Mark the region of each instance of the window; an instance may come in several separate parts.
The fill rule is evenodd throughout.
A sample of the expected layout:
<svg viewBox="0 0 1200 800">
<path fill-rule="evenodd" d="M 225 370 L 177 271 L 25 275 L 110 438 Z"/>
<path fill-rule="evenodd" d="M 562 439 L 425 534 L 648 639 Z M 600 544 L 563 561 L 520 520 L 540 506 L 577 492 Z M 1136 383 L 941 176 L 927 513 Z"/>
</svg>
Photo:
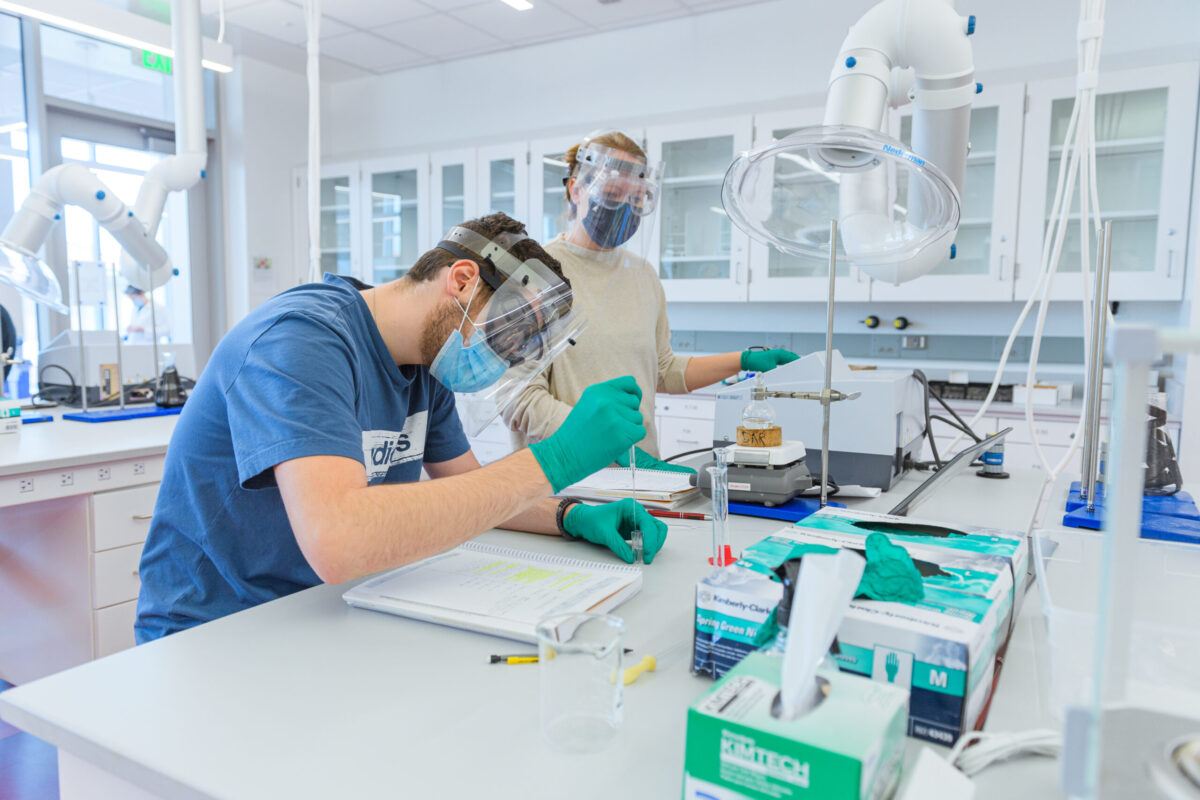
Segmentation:
<svg viewBox="0 0 1200 800">
<path fill-rule="evenodd" d="M 16 17 L 0 14 L 0 219 L 6 222 L 25 199 L 30 189 L 30 172 L 28 158 L 28 140 L 25 111 L 24 78 L 22 63 L 21 24 Z M 36 304 L 5 284 L 0 284 L 0 303 L 11 315 L 17 330 L 18 342 L 14 353 L 16 357 L 36 362 L 38 337 Z M 28 396 L 31 374 L 36 374 L 36 364 L 11 369 L 4 392 L 8 396 Z"/>
<path fill-rule="evenodd" d="M 174 121 L 174 97 L 172 76 L 143 65 L 143 50 L 102 41 L 42 24 L 40 38 L 42 51 L 43 89 L 45 96 L 164 121 Z M 213 72 L 204 70 L 207 127 L 213 127 L 215 119 L 215 88 Z"/>
</svg>

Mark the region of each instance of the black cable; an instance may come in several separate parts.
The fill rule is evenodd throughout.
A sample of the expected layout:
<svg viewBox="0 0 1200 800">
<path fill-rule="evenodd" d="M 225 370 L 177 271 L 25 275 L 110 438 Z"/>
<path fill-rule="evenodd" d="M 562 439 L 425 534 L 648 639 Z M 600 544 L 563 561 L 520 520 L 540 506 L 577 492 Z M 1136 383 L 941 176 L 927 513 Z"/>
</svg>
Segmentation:
<svg viewBox="0 0 1200 800">
<path fill-rule="evenodd" d="M 921 369 L 913 369 L 912 374 L 924 386 L 924 403 L 925 431 L 936 466 L 940 468 L 942 463 L 938 453 L 936 443 L 933 436 L 931 426 L 931 416 L 929 411 L 930 389 L 928 379 Z"/>
<path fill-rule="evenodd" d="M 677 454 L 665 459 L 663 459 L 664 463 L 669 463 L 681 458 L 707 452 L 711 453 L 713 448 L 709 447 L 707 448 L 701 448 Z"/>
<path fill-rule="evenodd" d="M 970 425 L 938 394 L 936 390 L 930 388 L 930 393 L 932 397 L 938 401 L 940 405 L 947 410 L 958 423 L 962 426 L 962 430 L 972 437 L 977 443 L 982 441 L 983 439 L 970 429 Z"/>
<path fill-rule="evenodd" d="M 969 436 L 977 442 L 983 441 L 978 438 L 976 434 L 967 427 L 958 424 L 946 417 L 938 415 L 931 415 L 931 419 L 934 420 L 939 421 Z"/>
<path fill-rule="evenodd" d="M 69 378 L 72 390 L 76 390 L 77 386 L 76 382 L 73 376 L 70 372 L 60 365 L 51 363 L 43 366 L 39 371 L 38 376 L 39 387 L 44 381 L 44 373 L 48 370 L 53 368 L 58 369 L 64 373 Z"/>
</svg>

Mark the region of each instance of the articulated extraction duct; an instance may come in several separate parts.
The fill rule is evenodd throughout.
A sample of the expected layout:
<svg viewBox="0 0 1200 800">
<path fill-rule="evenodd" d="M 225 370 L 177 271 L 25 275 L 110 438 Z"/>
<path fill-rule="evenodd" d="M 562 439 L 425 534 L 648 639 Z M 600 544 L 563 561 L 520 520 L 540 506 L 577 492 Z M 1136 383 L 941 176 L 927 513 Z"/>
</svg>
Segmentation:
<svg viewBox="0 0 1200 800">
<path fill-rule="evenodd" d="M 866 13 L 849 31 L 831 73 L 823 126 L 806 128 L 737 158 L 726 175 L 722 201 L 733 222 L 753 237 L 795 255 L 825 261 L 828 257 L 828 220 L 839 220 L 839 258 L 849 260 L 874 279 L 897 284 L 923 275 L 953 254 L 952 245 L 961 214 L 960 198 L 966 165 L 971 100 L 977 90 L 968 35 L 973 32 L 974 20 L 957 15 L 952 0 L 884 0 Z M 912 150 L 880 131 L 887 126 L 887 109 L 913 102 Z"/>
<path fill-rule="evenodd" d="M 172 0 L 172 41 L 174 52 L 176 155 L 163 159 L 148 171 L 132 211 L 94 174 L 81 164 L 71 163 L 53 167 L 38 178 L 28 196 L 0 236 L 0 280 L 10 284 L 27 296 L 65 314 L 61 288 L 51 269 L 36 255 L 67 204 L 81 206 L 109 231 L 123 248 L 121 273 L 130 283 L 148 291 L 164 284 L 175 273 L 168 254 L 155 239 L 168 192 L 185 190 L 204 177 L 207 154 L 204 117 L 199 0 Z"/>
</svg>

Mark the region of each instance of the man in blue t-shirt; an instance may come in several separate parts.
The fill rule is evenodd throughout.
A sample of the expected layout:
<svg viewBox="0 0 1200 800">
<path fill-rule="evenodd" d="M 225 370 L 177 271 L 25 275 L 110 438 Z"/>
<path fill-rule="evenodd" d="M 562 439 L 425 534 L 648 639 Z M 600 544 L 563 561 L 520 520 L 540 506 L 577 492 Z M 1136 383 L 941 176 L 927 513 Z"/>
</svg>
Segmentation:
<svg viewBox="0 0 1200 800">
<path fill-rule="evenodd" d="M 338 583 L 433 556 L 496 526 L 592 541 L 632 562 L 631 531 L 643 530 L 645 560 L 649 564 L 665 539 L 666 526 L 631 500 L 601 507 L 548 496 L 604 467 L 644 436 L 638 386 L 629 376 L 588 388 L 556 435 L 483 468 L 471 452 L 455 408 L 455 391 L 473 399 L 511 396 L 583 327 L 572 319 L 570 287 L 559 266 L 512 218 L 495 214 L 457 226 L 401 279 L 373 288 L 338 275 L 284 292 L 253 311 L 220 341 L 182 412 L 168 450 L 161 488 L 139 571 L 142 583 L 135 631 L 140 644 L 323 582 Z M 422 466 L 432 479 L 420 482 Z"/>
</svg>

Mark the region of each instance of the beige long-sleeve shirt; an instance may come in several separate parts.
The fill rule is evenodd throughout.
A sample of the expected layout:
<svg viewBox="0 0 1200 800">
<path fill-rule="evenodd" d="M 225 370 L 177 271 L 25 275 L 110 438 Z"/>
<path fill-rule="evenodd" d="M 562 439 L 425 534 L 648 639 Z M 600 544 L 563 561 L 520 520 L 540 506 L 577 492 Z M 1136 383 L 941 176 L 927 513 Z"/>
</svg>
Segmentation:
<svg viewBox="0 0 1200 800">
<path fill-rule="evenodd" d="M 654 424 L 655 392 L 684 393 L 688 391 L 684 376 L 690 357 L 676 355 L 671 348 L 664 290 L 653 266 L 643 260 L 633 266 L 606 263 L 588 256 L 588 251 L 567 242 L 561 235 L 545 245 L 546 251 L 559 260 L 573 290 L 573 304 L 585 313 L 588 324 L 574 346 L 568 348 L 522 392 L 503 414 L 516 448 L 545 438 L 556 431 L 589 385 L 625 375 L 633 375 L 642 391 L 641 410 L 648 436 L 638 446 L 658 457 L 657 432 Z"/>
</svg>

